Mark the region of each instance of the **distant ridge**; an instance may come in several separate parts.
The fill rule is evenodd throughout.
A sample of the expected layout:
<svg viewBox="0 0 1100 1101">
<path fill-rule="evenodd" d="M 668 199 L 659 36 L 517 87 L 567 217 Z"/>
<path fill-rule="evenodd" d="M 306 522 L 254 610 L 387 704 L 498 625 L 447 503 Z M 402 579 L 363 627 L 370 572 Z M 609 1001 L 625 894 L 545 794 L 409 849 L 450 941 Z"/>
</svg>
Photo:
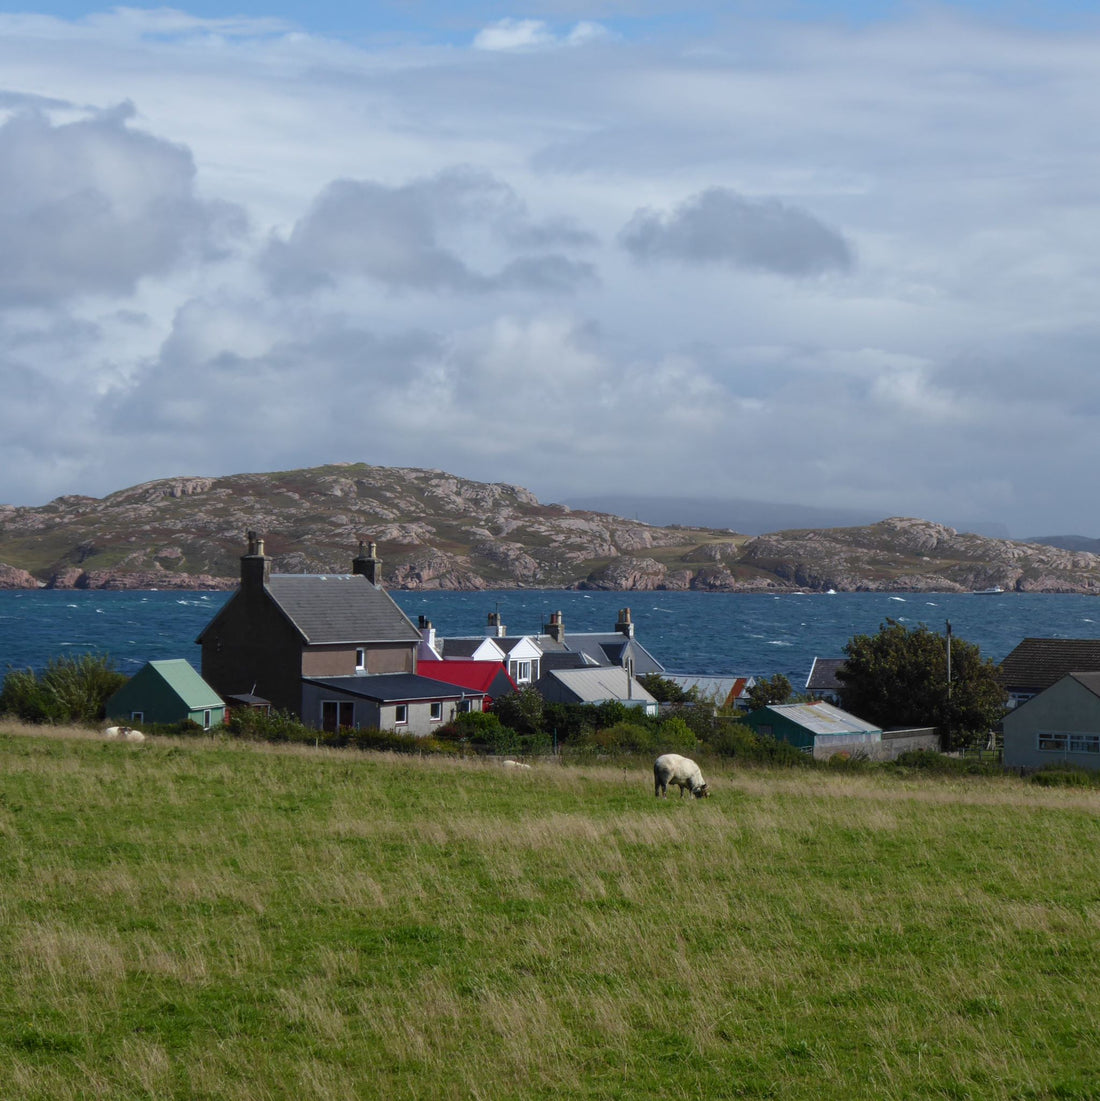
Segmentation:
<svg viewBox="0 0 1100 1101">
<path fill-rule="evenodd" d="M 395 589 L 508 589 L 691 590 L 703 592 L 875 591 L 974 592 L 998 586 L 1009 592 L 1100 592 L 1100 555 L 990 538 L 921 519 L 894 517 L 872 523 L 819 528 L 805 526 L 756 535 L 729 530 L 747 520 L 726 515 L 721 526 L 674 524 L 661 526 L 604 512 L 541 503 L 530 491 L 512 484 L 475 482 L 437 470 L 340 463 L 291 471 L 158 479 L 101 497 L 65 496 L 39 507 L 0 506 L 0 587 L 175 589 L 231 588 L 238 582 L 246 530 L 261 532 L 277 573 L 347 573 L 360 539 L 377 543 L 385 585 Z M 814 510 L 783 514 L 782 519 L 854 519 L 855 515 Z"/>
<path fill-rule="evenodd" d="M 730 530 L 747 535 L 759 535 L 783 530 L 857 527 L 871 525 L 887 518 L 883 514 L 862 510 L 750 500 L 742 498 L 717 498 L 622 494 L 602 494 L 567 498 L 561 502 L 572 508 L 610 513 L 660 526 L 676 525 Z M 1009 537 L 1007 525 L 995 522 L 973 523 L 952 522 L 947 525 L 959 530 L 1002 540 Z M 1096 548 L 1068 547 L 1064 549 L 1093 549 L 1100 552 L 1100 540 Z"/>
</svg>

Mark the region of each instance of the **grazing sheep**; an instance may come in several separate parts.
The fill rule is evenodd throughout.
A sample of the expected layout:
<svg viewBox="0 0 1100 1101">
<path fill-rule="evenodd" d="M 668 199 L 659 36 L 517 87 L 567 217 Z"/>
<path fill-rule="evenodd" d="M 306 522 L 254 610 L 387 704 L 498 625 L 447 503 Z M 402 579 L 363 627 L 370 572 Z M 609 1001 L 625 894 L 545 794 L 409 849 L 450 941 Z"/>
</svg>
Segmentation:
<svg viewBox="0 0 1100 1101">
<path fill-rule="evenodd" d="M 656 759 L 654 766 L 655 788 L 655 797 L 666 797 L 669 784 L 679 785 L 681 799 L 686 788 L 697 798 L 709 797 L 706 783 L 703 778 L 699 766 L 692 760 L 677 754 L 664 754 Z"/>
<path fill-rule="evenodd" d="M 501 762 L 503 768 L 510 769 L 530 769 L 531 765 L 510 759 L 506 759 Z"/>
<path fill-rule="evenodd" d="M 132 743 L 140 743 L 145 741 L 145 735 L 139 730 L 123 726 L 110 726 L 104 732 L 104 737 L 108 740 L 117 740 Z"/>
</svg>

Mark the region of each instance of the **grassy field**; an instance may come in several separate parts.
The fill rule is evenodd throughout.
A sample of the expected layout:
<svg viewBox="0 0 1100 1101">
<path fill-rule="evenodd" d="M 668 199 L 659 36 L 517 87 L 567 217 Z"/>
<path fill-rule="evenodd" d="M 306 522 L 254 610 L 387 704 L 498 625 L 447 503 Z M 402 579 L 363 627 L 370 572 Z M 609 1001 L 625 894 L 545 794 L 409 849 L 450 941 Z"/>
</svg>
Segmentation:
<svg viewBox="0 0 1100 1101">
<path fill-rule="evenodd" d="M 183 741 L 123 746 L 70 732 L 44 736 L 0 725 L 0 1098 L 13 1099 L 692 1098 L 1100 1098 L 1100 792 L 1040 788 L 1021 781 L 706 769 L 713 799 L 654 801 L 649 766 L 569 768 L 545 764 L 515 775 L 489 763 Z"/>
</svg>

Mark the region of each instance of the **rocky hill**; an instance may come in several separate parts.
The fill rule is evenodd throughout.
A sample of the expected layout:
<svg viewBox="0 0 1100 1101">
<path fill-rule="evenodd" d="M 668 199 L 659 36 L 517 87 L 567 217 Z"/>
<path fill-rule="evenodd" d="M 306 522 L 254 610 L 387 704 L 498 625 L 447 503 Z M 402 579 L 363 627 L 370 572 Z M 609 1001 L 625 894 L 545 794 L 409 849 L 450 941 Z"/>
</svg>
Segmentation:
<svg viewBox="0 0 1100 1101">
<path fill-rule="evenodd" d="M 735 591 L 829 590 L 962 591 L 998 586 L 1017 591 L 1100 592 L 1100 555 L 963 534 L 927 521 L 895 518 L 862 527 L 788 531 L 754 537 L 705 528 L 659 527 L 610 515 L 542 503 L 521 487 L 468 481 L 440 471 L 341 464 L 301 470 L 210 478 L 161 479 L 98 498 L 66 495 L 40 507 L 0 506 L 0 587 L 226 589 L 236 584 L 247 529 L 261 533 L 278 572 L 347 572 L 360 539 L 376 541 L 387 587 L 411 589 L 570 588 Z"/>
</svg>

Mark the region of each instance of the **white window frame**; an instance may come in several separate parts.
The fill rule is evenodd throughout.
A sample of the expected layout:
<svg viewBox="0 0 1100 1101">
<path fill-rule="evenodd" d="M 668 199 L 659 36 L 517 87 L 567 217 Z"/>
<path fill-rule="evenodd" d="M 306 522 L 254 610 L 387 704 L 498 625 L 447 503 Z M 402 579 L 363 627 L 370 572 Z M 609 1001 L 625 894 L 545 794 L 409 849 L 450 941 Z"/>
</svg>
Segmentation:
<svg viewBox="0 0 1100 1101">
<path fill-rule="evenodd" d="M 517 684 L 522 683 L 527 683 L 531 681 L 531 666 L 532 664 L 530 660 L 518 660 L 514 663 L 515 671 L 514 679 Z"/>
<path fill-rule="evenodd" d="M 131 721 L 140 722 L 144 721 L 144 711 L 131 711 L 130 717 Z"/>
<path fill-rule="evenodd" d="M 356 659 L 355 672 L 365 672 L 366 668 L 367 652 L 365 647 L 356 648 Z"/>
<path fill-rule="evenodd" d="M 1068 751 L 1070 736 L 1067 732 L 1039 731 L 1036 735 L 1036 749 L 1041 752 L 1052 752 L 1064 754 Z"/>
<path fill-rule="evenodd" d="M 397 704 L 395 707 L 395 726 L 408 725 L 409 719 L 409 704 Z"/>
<path fill-rule="evenodd" d="M 442 701 L 435 701 L 430 703 L 430 713 L 429 717 L 431 722 L 442 722 L 443 716 L 443 706 Z"/>
<path fill-rule="evenodd" d="M 466 698 L 462 698 L 457 705 L 457 713 L 470 713 L 473 709 L 472 700 Z"/>
<path fill-rule="evenodd" d="M 204 709 L 203 714 L 203 730 L 210 730 L 212 723 L 212 713 L 211 709 Z"/>
<path fill-rule="evenodd" d="M 1069 752 L 1074 753 L 1083 753 L 1087 754 L 1100 753 L 1100 734 L 1071 733 L 1069 737 Z"/>
</svg>

